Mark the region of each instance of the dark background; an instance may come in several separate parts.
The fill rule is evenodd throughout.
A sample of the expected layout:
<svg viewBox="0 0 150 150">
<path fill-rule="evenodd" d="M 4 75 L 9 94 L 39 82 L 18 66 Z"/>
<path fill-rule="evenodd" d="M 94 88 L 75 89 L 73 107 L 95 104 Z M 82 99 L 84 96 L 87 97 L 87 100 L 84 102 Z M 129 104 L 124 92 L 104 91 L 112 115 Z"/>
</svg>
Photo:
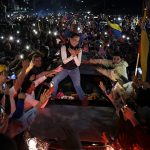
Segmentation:
<svg viewBox="0 0 150 150">
<path fill-rule="evenodd" d="M 92 11 L 96 13 L 101 13 L 101 12 L 109 14 L 119 14 L 117 13 L 124 14 L 141 14 L 142 12 L 142 0 L 3 0 L 3 2 L 8 6 L 8 10 L 10 8 L 12 4 L 16 4 L 21 6 L 23 7 L 28 6 L 29 8 L 33 8 L 34 10 L 38 10 L 49 9 L 53 11 L 66 11 L 81 11 L 85 10 L 88 11 L 88 10 Z"/>
</svg>

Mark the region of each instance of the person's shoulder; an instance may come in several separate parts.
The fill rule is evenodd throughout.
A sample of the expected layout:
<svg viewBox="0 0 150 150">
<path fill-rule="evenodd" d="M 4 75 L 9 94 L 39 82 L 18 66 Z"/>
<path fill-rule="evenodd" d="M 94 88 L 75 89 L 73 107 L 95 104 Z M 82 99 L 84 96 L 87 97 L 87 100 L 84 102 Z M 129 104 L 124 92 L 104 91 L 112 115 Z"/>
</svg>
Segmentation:
<svg viewBox="0 0 150 150">
<path fill-rule="evenodd" d="M 120 62 L 120 65 L 124 65 L 124 66 L 128 67 L 128 65 L 127 61 L 123 60 Z"/>
</svg>

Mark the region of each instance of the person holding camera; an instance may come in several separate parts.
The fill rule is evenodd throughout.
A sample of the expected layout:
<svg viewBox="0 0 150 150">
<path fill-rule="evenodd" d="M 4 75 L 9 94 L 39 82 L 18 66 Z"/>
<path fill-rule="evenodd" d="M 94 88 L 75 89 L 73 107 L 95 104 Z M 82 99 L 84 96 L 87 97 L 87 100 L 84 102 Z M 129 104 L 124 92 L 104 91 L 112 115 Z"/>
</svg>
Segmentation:
<svg viewBox="0 0 150 150">
<path fill-rule="evenodd" d="M 69 75 L 73 83 L 74 87 L 76 91 L 79 96 L 79 98 L 82 102 L 82 105 L 88 105 L 88 101 L 86 97 L 85 98 L 85 93 L 83 91 L 81 87 L 80 80 L 80 74 L 79 67 L 81 63 L 82 51 L 79 47 L 79 42 L 80 38 L 79 34 L 75 33 L 74 32 L 69 40 L 69 43 L 61 47 L 61 56 L 63 64 L 63 66 L 62 64 L 63 70 L 52 79 L 52 81 L 54 85 L 54 91 L 53 96 L 56 97 L 58 86 L 59 83 L 65 78 Z"/>
</svg>

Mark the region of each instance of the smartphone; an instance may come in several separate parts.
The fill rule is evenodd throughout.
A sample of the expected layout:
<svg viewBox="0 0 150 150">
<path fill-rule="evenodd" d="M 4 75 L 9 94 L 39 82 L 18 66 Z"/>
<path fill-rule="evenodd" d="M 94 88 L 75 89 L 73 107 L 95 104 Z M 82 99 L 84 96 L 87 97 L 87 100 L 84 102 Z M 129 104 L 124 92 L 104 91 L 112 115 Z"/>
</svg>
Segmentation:
<svg viewBox="0 0 150 150">
<path fill-rule="evenodd" d="M 2 90 L 5 90 L 6 88 L 6 83 L 3 83 L 2 86 Z"/>
<path fill-rule="evenodd" d="M 19 57 L 19 59 L 23 60 L 24 58 L 24 54 L 20 54 Z"/>
<path fill-rule="evenodd" d="M 51 81 L 50 86 L 49 91 L 48 89 L 49 94 L 52 94 L 54 91 L 54 83 L 52 82 Z"/>
<path fill-rule="evenodd" d="M 54 83 L 52 82 L 50 82 L 50 87 L 53 87 L 54 85 Z"/>
<path fill-rule="evenodd" d="M 142 74 L 142 69 L 140 68 L 138 68 L 138 71 L 141 76 Z"/>
<path fill-rule="evenodd" d="M 13 72 L 6 78 L 13 80 L 15 80 L 17 77 L 15 73 Z"/>
</svg>

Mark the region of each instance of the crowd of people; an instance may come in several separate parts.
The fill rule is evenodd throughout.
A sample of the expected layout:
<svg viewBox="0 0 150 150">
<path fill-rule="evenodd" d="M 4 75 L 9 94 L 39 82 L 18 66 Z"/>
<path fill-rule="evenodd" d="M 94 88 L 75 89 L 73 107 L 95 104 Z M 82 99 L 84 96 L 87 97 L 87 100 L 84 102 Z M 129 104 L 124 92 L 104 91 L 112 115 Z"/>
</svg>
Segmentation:
<svg viewBox="0 0 150 150">
<path fill-rule="evenodd" d="M 95 70 L 102 76 L 106 76 L 106 80 L 100 79 L 99 87 L 113 105 L 116 110 L 117 115 L 120 117 L 121 127 L 117 136 L 113 141 L 104 133 L 101 141 L 105 144 L 109 144 L 115 149 L 121 149 L 125 150 L 134 149 L 148 150 L 150 146 L 149 142 L 150 136 L 149 130 L 150 128 L 149 116 L 150 108 L 149 95 L 150 87 L 150 83 L 141 81 L 142 74 L 140 68 L 137 76 L 134 76 L 137 54 L 141 31 L 141 18 L 137 16 L 107 16 L 103 14 L 94 16 L 91 12 L 86 12 L 79 14 L 70 13 L 62 14 L 58 14 L 50 13 L 45 16 L 40 16 L 36 13 L 31 14 L 29 13 L 16 13 L 8 14 L 5 22 L 1 22 L 0 35 L 0 133 L 13 138 L 17 135 L 22 132 L 30 126 L 34 120 L 39 109 L 44 108 L 50 99 L 55 99 L 57 94 L 58 86 L 63 79 L 69 75 L 73 83 L 75 89 L 81 101 L 81 106 L 89 106 L 88 99 L 80 83 L 80 77 L 79 66 L 83 64 L 88 66 L 90 64 L 95 66 Z M 112 29 L 108 24 L 108 20 L 117 23 L 122 29 L 121 37 L 119 38 L 114 36 Z M 149 31 L 150 19 L 146 19 L 146 26 L 148 33 Z M 20 121 L 23 126 L 17 126 L 16 120 Z M 130 131 L 132 131 L 134 136 L 132 138 Z"/>
</svg>

